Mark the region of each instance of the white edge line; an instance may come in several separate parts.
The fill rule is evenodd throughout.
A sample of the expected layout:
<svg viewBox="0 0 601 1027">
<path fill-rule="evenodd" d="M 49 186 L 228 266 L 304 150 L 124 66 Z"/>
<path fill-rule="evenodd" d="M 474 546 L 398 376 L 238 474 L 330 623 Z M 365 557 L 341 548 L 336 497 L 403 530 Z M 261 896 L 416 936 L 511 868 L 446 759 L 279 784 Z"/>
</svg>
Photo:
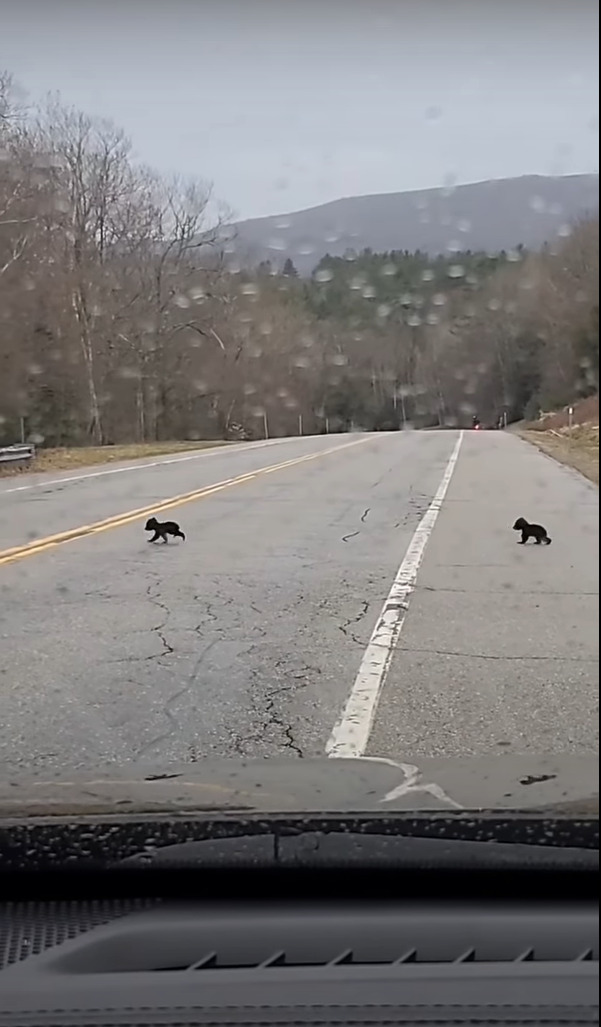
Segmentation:
<svg viewBox="0 0 601 1027">
<path fill-rule="evenodd" d="M 387 676 L 394 651 L 399 639 L 426 546 L 436 522 L 456 465 L 464 435 L 461 431 L 432 502 L 418 525 L 395 577 L 361 661 L 358 673 L 345 707 L 333 729 L 326 746 L 326 756 L 333 758 L 360 758 L 365 753 L 382 688 Z"/>
</svg>

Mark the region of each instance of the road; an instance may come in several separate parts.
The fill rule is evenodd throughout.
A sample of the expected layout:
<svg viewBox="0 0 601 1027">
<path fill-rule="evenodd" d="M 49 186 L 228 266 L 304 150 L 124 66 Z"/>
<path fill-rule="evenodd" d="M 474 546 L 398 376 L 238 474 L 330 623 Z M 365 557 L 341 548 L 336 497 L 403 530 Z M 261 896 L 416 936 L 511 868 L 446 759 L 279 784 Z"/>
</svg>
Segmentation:
<svg viewBox="0 0 601 1027">
<path fill-rule="evenodd" d="M 443 431 L 292 439 L 150 460 L 139 464 L 52 475 L 25 475 L 0 481 L 0 760 L 5 773 L 48 773 L 149 759 L 156 763 L 217 757 L 373 755 L 390 759 L 494 754 L 598 753 L 598 489 L 510 434 Z M 182 524 L 187 542 L 150 546 L 143 529 L 147 510 L 159 508 Z M 520 514 L 544 523 L 554 541 L 549 547 L 519 546 L 510 526 Z"/>
</svg>

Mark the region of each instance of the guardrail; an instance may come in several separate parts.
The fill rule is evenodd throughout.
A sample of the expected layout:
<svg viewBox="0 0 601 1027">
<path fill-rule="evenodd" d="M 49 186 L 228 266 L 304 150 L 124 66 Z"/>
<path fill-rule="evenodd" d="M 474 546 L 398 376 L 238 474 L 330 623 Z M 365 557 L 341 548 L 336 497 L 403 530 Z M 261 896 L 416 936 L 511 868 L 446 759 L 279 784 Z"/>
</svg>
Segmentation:
<svg viewBox="0 0 601 1027">
<path fill-rule="evenodd" d="M 29 463 L 35 458 L 35 446 L 27 444 L 18 444 L 5 447 L 0 447 L 0 467 L 12 464 L 23 463 Z"/>
</svg>

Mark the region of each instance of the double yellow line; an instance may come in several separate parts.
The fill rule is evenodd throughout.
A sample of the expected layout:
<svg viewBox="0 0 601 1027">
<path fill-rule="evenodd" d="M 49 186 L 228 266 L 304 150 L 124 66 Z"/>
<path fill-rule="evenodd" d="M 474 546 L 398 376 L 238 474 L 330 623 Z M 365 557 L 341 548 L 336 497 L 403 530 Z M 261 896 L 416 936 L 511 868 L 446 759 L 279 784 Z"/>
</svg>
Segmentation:
<svg viewBox="0 0 601 1027">
<path fill-rule="evenodd" d="M 249 482 L 267 474 L 304 463 L 370 441 L 368 437 L 295 458 L 262 468 L 186 493 L 175 496 L 161 502 L 126 512 L 109 518 L 53 535 L 37 539 L 27 544 L 0 551 L 0 565 L 12 563 L 30 556 L 39 554 L 55 547 L 114 528 L 124 526 L 152 515 L 175 508 L 196 500 L 207 498 L 226 489 Z"/>
</svg>

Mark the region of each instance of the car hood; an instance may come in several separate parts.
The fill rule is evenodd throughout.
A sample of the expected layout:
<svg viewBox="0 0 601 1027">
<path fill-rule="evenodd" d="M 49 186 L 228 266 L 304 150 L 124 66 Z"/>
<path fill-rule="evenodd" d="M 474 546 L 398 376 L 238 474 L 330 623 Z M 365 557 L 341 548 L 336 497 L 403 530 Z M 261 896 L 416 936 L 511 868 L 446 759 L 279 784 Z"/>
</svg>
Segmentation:
<svg viewBox="0 0 601 1027">
<path fill-rule="evenodd" d="M 178 765 L 131 764 L 123 768 L 99 768 L 93 772 L 74 772 L 56 778 L 16 777 L 0 782 L 0 819 L 114 815 L 126 816 L 153 813 L 350 813 L 439 812 L 480 810 L 540 812 L 569 817 L 598 817 L 599 758 L 590 756 L 521 757 L 508 755 L 495 757 L 410 759 L 402 761 L 374 758 L 349 759 L 306 759 L 208 760 Z"/>
</svg>

